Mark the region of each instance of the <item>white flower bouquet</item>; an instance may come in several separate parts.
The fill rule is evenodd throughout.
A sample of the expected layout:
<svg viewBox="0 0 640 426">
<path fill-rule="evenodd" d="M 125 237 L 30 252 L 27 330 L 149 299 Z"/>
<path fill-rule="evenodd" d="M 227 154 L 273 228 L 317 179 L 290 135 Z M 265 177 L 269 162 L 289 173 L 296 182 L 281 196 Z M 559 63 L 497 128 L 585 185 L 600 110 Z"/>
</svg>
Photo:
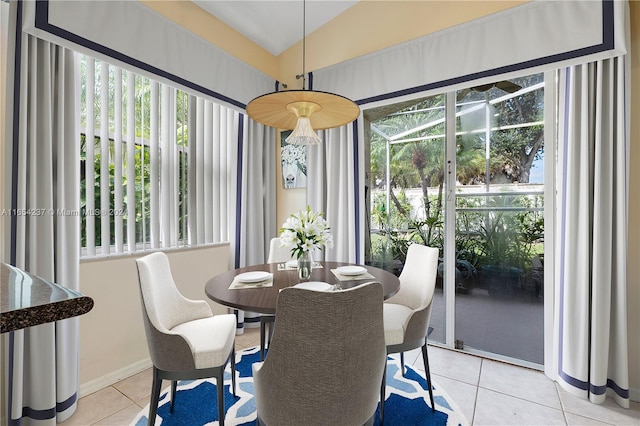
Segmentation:
<svg viewBox="0 0 640 426">
<path fill-rule="evenodd" d="M 330 232 L 326 220 L 322 217 L 322 213 L 313 213 L 308 205 L 305 211 L 300 211 L 290 216 L 282 226 L 280 238 L 282 247 L 291 247 L 292 256 L 299 259 L 303 254 L 308 252 L 323 245 L 329 248 L 333 248 L 333 238 Z"/>
</svg>

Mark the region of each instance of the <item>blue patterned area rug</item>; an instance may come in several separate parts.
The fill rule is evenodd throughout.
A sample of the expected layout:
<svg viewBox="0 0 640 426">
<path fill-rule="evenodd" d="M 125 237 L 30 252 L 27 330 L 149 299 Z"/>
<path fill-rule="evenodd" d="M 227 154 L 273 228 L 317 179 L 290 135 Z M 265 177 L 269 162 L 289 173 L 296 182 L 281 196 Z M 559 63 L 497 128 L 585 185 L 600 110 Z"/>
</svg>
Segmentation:
<svg viewBox="0 0 640 426">
<path fill-rule="evenodd" d="M 387 369 L 387 398 L 385 404 L 385 426 L 435 425 L 460 426 L 468 424 L 466 419 L 450 396 L 438 385 L 434 383 L 434 399 L 437 411 L 431 410 L 426 382 L 423 373 L 408 366 L 404 378 L 400 373 L 400 366 L 398 358 L 389 358 Z M 170 399 L 169 392 L 162 392 L 155 425 L 172 426 L 218 425 L 216 389 L 215 380 L 210 380 L 180 381 L 177 389 L 176 402 L 173 413 L 169 413 Z M 230 365 L 225 373 L 225 400 L 226 410 L 225 425 L 257 425 L 251 364 L 259 361 L 259 348 L 255 347 L 236 353 L 237 387 L 235 400 L 231 392 Z M 134 426 L 147 426 L 148 404 L 133 422 Z M 377 410 L 375 425 L 379 425 L 379 414 Z M 165 387 L 169 382 L 164 382 Z"/>
</svg>

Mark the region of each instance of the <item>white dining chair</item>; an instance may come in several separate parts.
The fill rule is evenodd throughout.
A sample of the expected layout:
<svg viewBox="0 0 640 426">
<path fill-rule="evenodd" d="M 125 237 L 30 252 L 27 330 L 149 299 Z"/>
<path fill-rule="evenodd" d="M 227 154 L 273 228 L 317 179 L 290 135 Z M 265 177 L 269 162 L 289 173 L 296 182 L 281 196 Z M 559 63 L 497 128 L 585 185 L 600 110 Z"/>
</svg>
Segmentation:
<svg viewBox="0 0 640 426">
<path fill-rule="evenodd" d="M 225 408 L 224 403 L 224 370 L 229 360 L 231 361 L 233 394 L 235 397 L 235 336 L 236 318 L 234 314 L 213 315 L 208 302 L 186 299 L 178 290 L 173 279 L 168 258 L 164 253 L 156 252 L 136 260 L 138 272 L 143 318 L 148 347 L 153 365 L 153 378 L 148 421 L 149 426 L 155 424 L 159 397 L 163 380 L 172 380 L 170 410 L 173 411 L 176 395 L 177 380 L 192 380 L 212 377 L 216 377 L 219 425 L 224 425 Z"/>
<path fill-rule="evenodd" d="M 282 247 L 280 237 L 275 237 L 270 240 L 270 245 L 267 263 L 284 263 L 292 260 L 291 249 L 288 247 Z M 260 314 L 260 361 L 264 360 L 265 349 L 268 347 L 268 342 L 270 342 L 273 331 L 273 323 L 275 320 L 275 316 L 267 314 Z M 269 328 L 269 337 L 266 336 L 267 332 L 266 333 L 267 325 Z"/>
<path fill-rule="evenodd" d="M 293 259 L 291 252 L 291 248 L 281 246 L 281 241 L 279 237 L 275 237 L 270 240 L 270 246 L 269 250 L 267 263 L 283 263 Z"/>
<path fill-rule="evenodd" d="M 432 410 L 435 410 L 427 349 L 427 338 L 438 263 L 439 249 L 413 243 L 408 249 L 404 267 L 399 277 L 400 281 L 400 289 L 395 295 L 385 301 L 383 306 L 386 349 L 387 354 L 400 353 L 401 363 L 401 374 L 404 375 L 404 351 L 421 348 Z M 382 424 L 384 417 L 384 405 L 386 394 L 386 373 L 383 380 L 380 398 L 380 418 Z"/>
</svg>

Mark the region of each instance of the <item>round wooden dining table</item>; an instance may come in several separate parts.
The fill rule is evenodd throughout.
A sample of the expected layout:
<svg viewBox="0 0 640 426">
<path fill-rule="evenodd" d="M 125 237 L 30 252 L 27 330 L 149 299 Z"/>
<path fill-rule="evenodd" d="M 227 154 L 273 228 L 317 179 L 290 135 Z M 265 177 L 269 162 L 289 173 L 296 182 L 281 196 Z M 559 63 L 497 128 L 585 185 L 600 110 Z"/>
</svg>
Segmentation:
<svg viewBox="0 0 640 426">
<path fill-rule="evenodd" d="M 297 269 L 283 269 L 284 265 L 276 263 L 249 266 L 224 272 L 208 280 L 205 286 L 205 293 L 211 300 L 226 306 L 242 310 L 265 314 L 275 314 L 278 295 L 281 289 L 304 282 L 299 279 Z M 400 283 L 398 277 L 386 270 L 361 264 L 373 278 L 368 277 L 363 279 L 339 280 L 332 270 L 342 266 L 356 266 L 352 263 L 322 261 L 314 263 L 319 264 L 313 268 L 309 282 L 323 282 L 335 285 L 340 289 L 347 289 L 366 282 L 375 281 L 380 282 L 383 287 L 384 298 L 386 299 L 397 293 Z M 271 286 L 262 286 L 254 288 L 229 288 L 237 275 L 253 271 L 261 271 L 273 273 L 273 282 Z"/>
</svg>

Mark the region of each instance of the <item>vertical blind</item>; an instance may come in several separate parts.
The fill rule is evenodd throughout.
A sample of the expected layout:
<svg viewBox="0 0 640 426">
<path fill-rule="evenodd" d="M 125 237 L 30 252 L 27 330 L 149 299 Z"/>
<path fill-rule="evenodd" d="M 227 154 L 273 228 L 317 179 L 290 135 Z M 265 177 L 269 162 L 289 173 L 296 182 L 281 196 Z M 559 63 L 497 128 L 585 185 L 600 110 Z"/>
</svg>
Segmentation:
<svg viewBox="0 0 640 426">
<path fill-rule="evenodd" d="M 83 256 L 88 257 L 155 249 L 201 245 L 229 240 L 228 223 L 230 185 L 234 185 L 227 155 L 232 152 L 237 142 L 239 114 L 233 110 L 90 57 L 81 56 L 81 111 L 80 115 L 82 136 L 81 169 L 81 211 Z"/>
</svg>

